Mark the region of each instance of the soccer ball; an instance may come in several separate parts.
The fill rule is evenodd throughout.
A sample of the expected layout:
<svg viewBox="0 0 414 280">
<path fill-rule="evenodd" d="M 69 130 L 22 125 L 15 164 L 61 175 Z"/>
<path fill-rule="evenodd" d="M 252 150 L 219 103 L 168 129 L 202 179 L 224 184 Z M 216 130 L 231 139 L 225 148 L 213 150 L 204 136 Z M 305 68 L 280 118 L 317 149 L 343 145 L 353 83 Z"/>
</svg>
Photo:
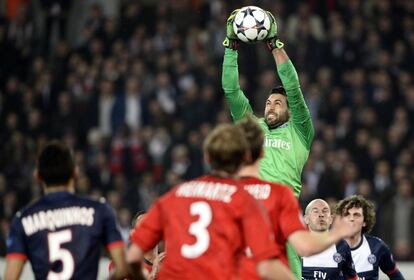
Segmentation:
<svg viewBox="0 0 414 280">
<path fill-rule="evenodd" d="M 262 9 L 258 7 L 254 6 L 248 6 L 241 8 L 235 16 L 234 20 L 233 25 L 234 32 L 239 39 L 244 42 L 256 42 L 264 39 L 267 35 L 269 31 L 270 27 L 270 20 L 266 12 Z"/>
</svg>

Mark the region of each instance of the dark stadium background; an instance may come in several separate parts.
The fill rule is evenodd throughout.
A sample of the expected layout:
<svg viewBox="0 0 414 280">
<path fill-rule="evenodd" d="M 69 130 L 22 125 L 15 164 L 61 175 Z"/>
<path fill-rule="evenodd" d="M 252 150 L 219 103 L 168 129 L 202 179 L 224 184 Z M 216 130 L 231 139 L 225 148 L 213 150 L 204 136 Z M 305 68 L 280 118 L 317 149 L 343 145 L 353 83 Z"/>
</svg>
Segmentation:
<svg viewBox="0 0 414 280">
<path fill-rule="evenodd" d="M 413 190 L 414 140 L 412 127 L 414 122 L 414 1 L 396 0 L 233 1 L 215 0 L 136 1 L 120 0 L 0 0 L 0 256 L 5 256 L 5 241 L 10 220 L 17 210 L 41 195 L 41 188 L 32 176 L 34 160 L 39 149 L 48 139 L 60 138 L 73 148 L 79 168 L 77 192 L 89 196 L 104 196 L 116 210 L 125 238 L 128 234 L 130 218 L 139 210 L 147 208 L 155 198 L 180 181 L 200 175 L 205 169 L 202 159 L 202 141 L 214 124 L 231 121 L 220 85 L 223 49 L 221 43 L 225 35 L 225 23 L 228 13 L 237 7 L 254 4 L 275 12 L 281 35 L 287 50 L 298 69 L 303 91 L 314 121 L 316 136 L 308 163 L 303 172 L 302 206 L 315 197 L 325 198 L 332 203 L 348 195 L 358 193 L 374 201 L 377 209 L 377 224 L 373 231 L 390 245 L 397 259 L 407 261 L 414 259 L 414 205 Z M 241 46 L 239 53 L 242 86 L 258 114 L 262 114 L 268 91 L 277 83 L 273 60 L 263 44 Z M 124 117 L 126 105 L 131 105 L 138 117 L 131 121 Z"/>
</svg>

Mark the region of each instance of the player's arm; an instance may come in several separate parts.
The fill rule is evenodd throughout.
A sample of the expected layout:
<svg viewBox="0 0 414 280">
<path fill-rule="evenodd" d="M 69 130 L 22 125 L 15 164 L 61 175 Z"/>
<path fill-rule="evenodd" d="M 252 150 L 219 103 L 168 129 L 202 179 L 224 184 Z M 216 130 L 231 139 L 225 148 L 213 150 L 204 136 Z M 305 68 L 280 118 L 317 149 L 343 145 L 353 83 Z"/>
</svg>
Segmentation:
<svg viewBox="0 0 414 280">
<path fill-rule="evenodd" d="M 314 130 L 309 110 L 306 104 L 301 90 L 298 76 L 295 68 L 284 49 L 284 44 L 277 38 L 277 28 L 275 20 L 272 14 L 268 12 L 269 17 L 271 20 L 272 27 L 266 40 L 266 44 L 271 52 L 276 64 L 279 77 L 286 91 L 288 101 L 291 114 L 292 121 L 301 138 L 304 142 L 305 145 L 309 150 L 314 136 Z"/>
<path fill-rule="evenodd" d="M 114 266 L 114 268 L 111 272 L 110 277 L 110 279 L 125 279 L 125 277 L 129 274 L 128 271 L 128 267 L 126 261 L 125 253 L 125 249 L 124 246 L 116 246 L 108 249 L 109 253 L 110 256 Z"/>
<path fill-rule="evenodd" d="M 267 215 L 257 201 L 246 192 L 246 198 L 240 207 L 243 208 L 243 212 L 241 221 L 245 243 L 251 251 L 252 257 L 256 263 L 256 268 L 259 276 L 263 279 L 294 279 L 294 277 L 290 270 L 282 263 L 277 259 L 280 254 L 280 252 L 274 242 L 274 237 L 271 231 L 270 222 Z"/>
<path fill-rule="evenodd" d="M 25 258 L 21 258 L 9 257 L 8 255 L 6 263 L 6 267 L 4 277 L 5 280 L 17 280 L 19 279 L 25 264 L 26 259 Z"/>
<path fill-rule="evenodd" d="M 281 48 L 275 48 L 272 52 L 273 57 L 276 62 L 278 74 L 286 91 L 288 101 L 292 119 L 292 121 L 299 134 L 305 143 L 306 147 L 310 148 L 314 135 L 314 129 L 309 109 L 306 104 L 301 90 L 297 73 L 293 64 L 289 58 L 283 47 Z"/>
<path fill-rule="evenodd" d="M 240 88 L 239 81 L 238 62 L 237 64 L 238 54 L 237 50 L 238 42 L 237 37 L 234 33 L 233 28 L 233 21 L 234 17 L 238 10 L 234 10 L 227 20 L 227 29 L 226 38 L 223 43 L 225 49 L 222 70 L 222 87 L 231 112 L 232 117 L 234 121 L 240 120 L 244 117 L 246 113 L 252 113 L 252 109 L 247 98 L 244 94 Z"/>
<path fill-rule="evenodd" d="M 270 279 L 268 280 L 275 279 L 282 279 L 293 280 L 295 279 L 293 275 L 289 269 L 280 261 L 277 259 L 267 259 L 269 260 L 265 260 L 258 262 L 257 267 L 257 272 L 261 279 Z"/>
<path fill-rule="evenodd" d="M 403 280 L 405 279 L 401 272 L 399 270 L 395 262 L 391 252 L 389 248 L 386 244 L 381 241 L 382 245 L 381 249 L 382 253 L 379 262 L 379 266 L 382 271 L 392 280 Z"/>
<path fill-rule="evenodd" d="M 336 217 L 332 228 L 329 232 L 321 233 L 312 232 L 303 230 L 294 232 L 289 236 L 288 240 L 291 244 L 297 253 L 301 256 L 310 256 L 321 252 L 337 242 L 342 239 L 352 236 L 356 231 L 355 226 L 351 224 L 346 222 L 344 218 L 340 217 Z"/>
<path fill-rule="evenodd" d="M 108 250 L 110 256 L 113 263 L 113 269 L 110 274 L 110 279 L 125 279 L 128 275 L 128 269 L 126 261 L 125 252 L 125 245 L 121 236 L 117 223 L 114 211 L 108 204 L 103 202 L 100 211 L 103 216 L 103 224 L 104 228 L 103 233 L 103 242 Z"/>
<path fill-rule="evenodd" d="M 27 257 L 25 243 L 25 235 L 22 224 L 20 218 L 20 212 L 18 212 L 12 221 L 10 226 L 10 230 L 8 236 L 6 262 L 6 267 L 4 275 L 4 279 L 8 280 L 12 280 L 19 279 L 25 264 Z"/>
</svg>

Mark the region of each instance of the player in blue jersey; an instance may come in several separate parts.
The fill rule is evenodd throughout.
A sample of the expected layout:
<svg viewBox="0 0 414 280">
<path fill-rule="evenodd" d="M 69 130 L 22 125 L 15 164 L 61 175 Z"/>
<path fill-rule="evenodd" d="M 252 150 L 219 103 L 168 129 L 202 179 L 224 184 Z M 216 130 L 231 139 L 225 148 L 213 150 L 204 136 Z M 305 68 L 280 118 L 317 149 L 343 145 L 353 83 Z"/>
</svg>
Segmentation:
<svg viewBox="0 0 414 280">
<path fill-rule="evenodd" d="M 302 258 L 302 279 L 307 280 L 336 279 L 356 280 L 358 279 L 356 271 L 355 271 L 350 249 L 346 241 L 341 240 L 324 251 L 312 256 Z M 330 208 L 327 202 L 321 199 L 315 199 L 307 205 L 305 212 L 304 220 L 310 231 L 317 233 L 327 232 L 332 224 L 332 217 Z"/>
<path fill-rule="evenodd" d="M 76 169 L 72 155 L 68 147 L 58 142 L 52 142 L 44 147 L 39 156 L 35 173 L 42 184 L 45 195 L 37 201 L 32 203 L 17 213 L 12 221 L 7 242 L 7 260 L 5 274 L 5 280 L 19 279 L 26 260 L 30 261 L 36 279 L 96 279 L 102 244 L 107 247 L 115 266 L 114 273 L 110 276 L 114 279 L 121 279 L 127 276 L 127 265 L 125 259 L 124 244 L 117 226 L 116 219 L 113 211 L 107 203 L 80 197 L 74 194 L 75 188 Z"/>
<path fill-rule="evenodd" d="M 354 195 L 340 201 L 336 206 L 335 213 L 347 219 L 356 226 L 359 230 L 355 235 L 349 238 L 345 239 L 350 247 L 351 249 L 352 256 L 359 279 L 364 280 L 375 280 L 379 279 L 379 268 L 386 274 L 388 275 L 389 279 L 398 280 L 405 279 L 398 269 L 388 246 L 380 239 L 373 236 L 367 235 L 375 224 L 375 213 L 373 204 L 361 196 Z"/>
</svg>

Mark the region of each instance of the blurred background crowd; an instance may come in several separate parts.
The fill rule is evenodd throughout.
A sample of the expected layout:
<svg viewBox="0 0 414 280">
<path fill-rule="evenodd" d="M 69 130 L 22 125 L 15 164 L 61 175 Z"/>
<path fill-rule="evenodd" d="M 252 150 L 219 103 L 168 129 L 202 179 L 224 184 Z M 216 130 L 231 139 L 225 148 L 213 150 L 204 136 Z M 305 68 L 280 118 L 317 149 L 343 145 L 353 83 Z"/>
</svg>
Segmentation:
<svg viewBox="0 0 414 280">
<path fill-rule="evenodd" d="M 117 212 L 123 234 L 127 238 L 131 218 L 138 210 L 147 209 L 154 199 L 182 180 L 193 178 L 206 171 L 202 156 L 202 141 L 215 124 L 231 121 L 221 88 L 221 68 L 226 17 L 234 8 L 253 4 L 272 11 L 276 15 L 280 36 L 299 73 L 302 89 L 313 118 L 316 134 L 309 160 L 303 172 L 302 206 L 315 197 L 326 198 L 332 203 L 348 195 L 360 194 L 374 201 L 377 208 L 377 224 L 373 232 L 388 243 L 399 260 L 414 260 L 414 199 L 413 194 L 414 172 L 414 75 L 414 1 L 392 0 L 227 1 L 223 0 L 0 0 L 0 256 L 5 254 L 5 240 L 10 220 L 19 208 L 40 196 L 42 191 L 32 174 L 38 149 L 49 139 L 62 139 L 73 148 L 79 169 L 77 193 L 95 197 L 104 196 Z M 240 46 L 239 51 L 240 83 L 258 115 L 263 116 L 264 104 L 270 89 L 278 83 L 273 59 L 263 44 Z"/>
</svg>

